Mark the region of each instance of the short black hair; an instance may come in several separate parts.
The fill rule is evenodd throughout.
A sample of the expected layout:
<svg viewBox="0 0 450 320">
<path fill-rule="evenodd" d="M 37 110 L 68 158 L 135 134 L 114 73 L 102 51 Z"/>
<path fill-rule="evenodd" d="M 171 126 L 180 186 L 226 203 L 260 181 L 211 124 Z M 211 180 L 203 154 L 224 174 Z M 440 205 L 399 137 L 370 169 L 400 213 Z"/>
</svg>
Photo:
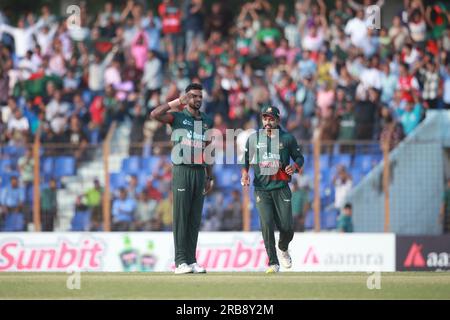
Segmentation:
<svg viewBox="0 0 450 320">
<path fill-rule="evenodd" d="M 351 211 L 352 207 L 352 204 L 350 203 L 346 203 L 344 207 L 344 209 L 350 209 Z"/>
<path fill-rule="evenodd" d="M 203 90 L 203 86 L 199 83 L 192 83 L 188 85 L 185 90 L 186 93 L 190 91 L 191 90 Z"/>
</svg>

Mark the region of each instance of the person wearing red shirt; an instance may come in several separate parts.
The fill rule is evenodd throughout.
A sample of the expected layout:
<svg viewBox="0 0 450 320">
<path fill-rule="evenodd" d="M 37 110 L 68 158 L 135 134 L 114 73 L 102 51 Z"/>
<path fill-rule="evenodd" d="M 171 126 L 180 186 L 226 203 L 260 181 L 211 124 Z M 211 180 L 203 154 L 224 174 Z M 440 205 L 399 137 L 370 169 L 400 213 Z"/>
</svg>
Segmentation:
<svg viewBox="0 0 450 320">
<path fill-rule="evenodd" d="M 181 11 L 179 7 L 175 4 L 173 0 L 163 0 L 163 2 L 159 5 L 158 9 L 158 13 L 162 20 L 162 32 L 164 36 L 164 42 L 169 54 L 169 60 L 174 62 L 178 54 L 182 52 L 183 41 L 181 21 Z"/>
</svg>

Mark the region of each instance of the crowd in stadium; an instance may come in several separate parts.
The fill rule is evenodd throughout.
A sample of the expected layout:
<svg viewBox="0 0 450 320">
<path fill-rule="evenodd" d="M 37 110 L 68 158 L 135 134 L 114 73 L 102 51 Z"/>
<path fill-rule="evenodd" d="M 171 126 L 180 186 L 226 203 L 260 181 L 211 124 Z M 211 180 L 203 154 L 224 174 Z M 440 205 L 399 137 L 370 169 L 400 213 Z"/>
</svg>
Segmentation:
<svg viewBox="0 0 450 320">
<path fill-rule="evenodd" d="M 224 1 L 180 0 L 164 0 L 156 7 L 145 1 L 131 0 L 120 6 L 107 2 L 99 12 L 92 12 L 85 1 L 80 4 L 81 16 L 73 22 L 66 16 L 57 16 L 48 5 L 18 17 L 0 5 L 0 146 L 28 146 L 40 126 L 42 143 L 67 143 L 77 161 L 89 160 L 88 146 L 104 140 L 112 121 L 132 120 L 130 144 L 152 143 L 169 142 L 169 129 L 146 116 L 159 103 L 174 100 L 190 82 L 200 82 L 204 88 L 204 111 L 212 116 L 215 128 L 225 132 L 226 128 L 257 128 L 258 113 L 264 105 L 271 104 L 280 108 L 282 124 L 300 141 L 309 141 L 315 128 L 320 128 L 322 141 L 388 141 L 391 149 L 416 128 L 429 109 L 450 108 L 450 11 L 441 1 L 426 6 L 422 0 L 403 1 L 403 7 L 391 21 L 382 21 L 380 28 L 368 28 L 364 10 L 367 5 L 378 4 L 383 11 L 384 1 L 335 1 L 328 7 L 323 0 L 299 0 L 292 9 L 283 4 L 275 5 L 266 0 L 248 1 L 239 8 L 230 8 Z M 132 177 L 130 184 L 119 191 L 113 200 L 112 207 L 116 230 L 170 230 L 171 220 L 169 189 L 155 188 L 151 180 L 143 190 L 135 189 Z M 233 194 L 230 202 L 224 206 L 226 213 L 207 215 L 204 230 L 232 230 L 241 226 L 239 208 L 233 207 L 239 194 Z M 96 181 L 96 186 L 77 201 L 77 209 L 97 208 L 93 216 L 94 230 L 100 225 L 99 196 L 92 190 L 101 189 Z M 25 197 L 17 195 L 17 201 L 6 200 L 14 187 L 6 186 L 0 198 L 3 213 L 16 209 Z M 351 178 L 342 167 L 334 180 L 338 188 L 351 186 Z M 307 206 L 304 194 L 299 194 L 294 214 L 301 217 Z M 22 159 L 20 183 L 30 185 L 30 170 Z M 153 178 L 165 182 L 170 181 L 170 166 Z M 295 180 L 295 191 L 307 189 L 308 183 Z M 52 207 L 51 186 L 43 203 Z M 142 154 L 142 148 L 130 146 L 130 154 Z M 59 155 L 68 151 L 51 149 Z M 341 208 L 346 203 L 339 198 Z"/>
</svg>

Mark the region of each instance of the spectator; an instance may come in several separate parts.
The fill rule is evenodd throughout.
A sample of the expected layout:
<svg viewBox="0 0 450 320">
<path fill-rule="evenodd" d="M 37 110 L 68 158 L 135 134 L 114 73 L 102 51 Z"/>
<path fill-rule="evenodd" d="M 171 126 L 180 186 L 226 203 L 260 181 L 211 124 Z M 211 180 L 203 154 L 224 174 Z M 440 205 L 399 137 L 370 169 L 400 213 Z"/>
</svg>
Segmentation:
<svg viewBox="0 0 450 320">
<path fill-rule="evenodd" d="M 42 231 L 54 231 L 54 222 L 57 216 L 57 211 L 58 206 L 57 201 L 57 186 L 56 181 L 53 177 L 49 182 L 49 186 L 43 189 L 41 195 L 41 225 Z"/>
<path fill-rule="evenodd" d="M 19 19 L 18 22 L 17 27 L 13 27 L 9 25 L 5 24 L 0 24 L 0 37 L 1 39 L 2 33 L 6 33 L 12 36 L 14 40 L 16 57 L 20 60 L 20 59 L 25 57 L 27 51 L 32 49 L 33 42 L 33 35 L 44 25 L 44 21 L 40 21 L 35 24 L 30 15 L 29 15 L 27 19 L 30 24 L 29 28 L 25 26 L 25 22 L 23 18 Z"/>
<path fill-rule="evenodd" d="M 27 148 L 24 156 L 20 157 L 18 161 L 18 168 L 20 173 L 20 177 L 21 181 L 25 188 L 26 195 L 29 195 L 31 193 L 34 179 L 34 160 L 32 150 L 32 148 Z"/>
<path fill-rule="evenodd" d="M 446 66 L 441 66 L 440 70 L 440 74 L 443 80 L 443 91 L 442 98 L 444 106 L 446 109 L 450 109 L 450 59 Z"/>
<path fill-rule="evenodd" d="M 398 116 L 401 124 L 402 124 L 405 135 L 409 135 L 418 125 L 422 118 L 422 107 L 420 103 L 416 103 L 412 100 L 407 102 L 404 110 L 398 110 Z"/>
<path fill-rule="evenodd" d="M 155 211 L 157 205 L 157 201 L 148 198 L 147 192 L 143 191 L 139 193 L 137 205 L 136 210 L 136 215 L 134 223 L 133 230 L 138 231 L 155 231 L 160 230 L 161 226 L 158 218 Z"/>
<path fill-rule="evenodd" d="M 172 206 L 173 196 L 171 192 L 170 191 L 169 196 L 169 197 L 159 202 L 156 208 L 156 215 L 161 222 L 161 230 L 164 231 L 171 231 L 172 229 L 173 216 L 172 215 Z"/>
<path fill-rule="evenodd" d="M 81 124 L 79 118 L 75 116 L 70 116 L 70 124 L 68 129 L 64 133 L 63 141 L 70 147 L 69 154 L 73 155 L 77 161 L 82 161 L 86 160 L 88 149 L 87 150 L 89 142 L 87 135 L 82 131 Z"/>
<path fill-rule="evenodd" d="M 205 20 L 204 11 L 203 0 L 191 0 L 188 7 L 186 11 L 185 25 L 186 37 L 186 55 L 188 55 L 193 49 L 197 49 L 204 41 L 204 28 Z"/>
<path fill-rule="evenodd" d="M 242 230 L 243 226 L 242 225 L 242 203 L 241 196 L 239 192 L 234 189 L 231 193 L 231 198 L 228 204 L 226 203 L 223 204 L 225 208 L 223 215 L 221 230 L 227 231 Z"/>
<path fill-rule="evenodd" d="M 23 115 L 20 109 L 18 107 L 13 110 L 14 117 L 9 118 L 7 126 L 7 131 L 6 133 L 7 137 L 17 145 L 25 145 L 28 140 L 29 126 L 28 120 Z"/>
<path fill-rule="evenodd" d="M 131 175 L 129 178 L 127 190 L 128 197 L 133 199 L 137 200 L 139 193 L 140 193 L 142 188 L 139 185 L 138 179 L 136 175 Z"/>
<path fill-rule="evenodd" d="M 132 122 L 130 134 L 129 139 L 130 143 L 129 150 L 129 155 L 133 155 L 142 156 L 142 147 L 144 140 L 144 130 L 145 116 L 142 112 L 142 108 L 141 105 L 137 104 L 134 109 L 134 113 L 132 118 Z"/>
<path fill-rule="evenodd" d="M 66 102 L 62 101 L 62 94 L 60 90 L 56 90 L 53 95 L 53 97 L 46 107 L 45 111 L 46 115 L 46 119 L 50 124 L 51 128 L 55 133 L 60 134 L 64 131 L 67 124 L 69 113 L 70 105 Z"/>
<path fill-rule="evenodd" d="M 389 151 L 393 150 L 400 142 L 404 137 L 403 128 L 393 117 L 390 110 L 387 108 L 382 108 L 382 128 L 380 136 L 380 145 L 382 149 L 386 143 Z"/>
<path fill-rule="evenodd" d="M 337 220 L 337 231 L 345 233 L 349 233 L 353 232 L 352 211 L 352 205 L 348 203 L 343 207 L 343 209 Z"/>
<path fill-rule="evenodd" d="M 174 62 L 177 55 L 181 52 L 183 44 L 182 29 L 182 23 L 181 18 L 182 14 L 180 9 L 173 0 L 163 0 L 163 2 L 159 5 L 158 10 L 159 15 L 162 20 L 162 32 L 164 36 L 164 41 L 168 51 L 169 57 L 169 61 Z"/>
<path fill-rule="evenodd" d="M 10 185 L 5 187 L 1 190 L 0 197 L 0 204 L 4 213 L 6 218 L 10 215 L 20 215 L 24 216 L 25 193 L 23 189 L 19 186 L 18 182 L 18 178 L 15 176 L 11 176 L 10 181 Z M 17 231 L 25 231 L 23 230 L 14 230 Z"/>
<path fill-rule="evenodd" d="M 336 209 L 341 210 L 345 203 L 348 194 L 352 187 L 352 178 L 343 165 L 339 165 L 337 168 L 337 172 L 332 181 L 335 189 L 335 200 L 334 205 Z"/>
<path fill-rule="evenodd" d="M 292 184 L 293 187 L 292 192 L 292 212 L 294 220 L 294 230 L 300 232 L 304 232 L 304 225 L 306 213 L 310 209 L 309 194 L 309 179 L 305 176 L 299 176 Z"/>
<path fill-rule="evenodd" d="M 450 233 L 450 178 L 448 178 L 446 187 L 444 191 L 440 215 L 440 223 L 443 227 L 443 233 Z"/>
<path fill-rule="evenodd" d="M 160 60 L 156 56 L 154 51 L 148 51 L 148 58 L 144 68 L 144 73 L 142 79 L 142 87 L 145 92 L 145 103 L 144 107 L 149 107 L 149 101 L 151 104 L 151 106 L 155 106 L 159 105 L 161 90 L 163 84 L 163 80 L 162 65 Z"/>
<path fill-rule="evenodd" d="M 100 184 L 99 180 L 96 178 L 93 183 L 93 187 L 87 190 L 84 196 L 86 200 L 85 204 L 91 213 L 91 222 L 90 231 L 97 231 L 101 230 L 102 223 L 103 219 L 103 189 Z"/>
<path fill-rule="evenodd" d="M 105 85 L 105 81 L 104 77 L 106 68 L 110 64 L 113 59 L 114 55 L 118 50 L 118 48 L 116 45 L 109 54 L 105 57 L 103 61 L 102 60 L 100 54 L 96 53 L 93 60 L 89 63 L 88 86 L 94 96 L 101 95 L 104 89 Z"/>
<path fill-rule="evenodd" d="M 113 224 L 113 231 L 130 231 L 132 223 L 134 220 L 134 216 L 136 207 L 136 203 L 135 199 L 127 196 L 127 191 L 124 187 L 119 190 L 119 198 L 116 198 L 113 202 L 112 208 Z"/>
<path fill-rule="evenodd" d="M 135 37 L 132 41 L 131 48 L 131 54 L 134 59 L 136 68 L 141 71 L 144 69 L 144 66 L 147 59 L 148 44 L 148 40 L 147 35 L 142 29 L 141 31 L 137 33 Z M 117 69 L 119 69 L 118 67 L 117 65 Z"/>
<path fill-rule="evenodd" d="M 408 29 L 403 25 L 402 26 L 401 17 L 399 16 L 394 16 L 393 20 L 392 25 L 389 30 L 389 37 L 391 38 L 391 42 L 393 45 L 396 52 L 400 51 L 407 39 L 409 35 Z"/>
</svg>

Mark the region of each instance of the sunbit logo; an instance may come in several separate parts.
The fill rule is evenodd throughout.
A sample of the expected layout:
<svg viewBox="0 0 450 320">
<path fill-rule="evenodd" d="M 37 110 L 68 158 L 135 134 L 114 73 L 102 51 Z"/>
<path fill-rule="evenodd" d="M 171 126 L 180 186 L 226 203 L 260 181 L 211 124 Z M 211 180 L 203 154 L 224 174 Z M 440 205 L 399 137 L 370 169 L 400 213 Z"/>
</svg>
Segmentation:
<svg viewBox="0 0 450 320">
<path fill-rule="evenodd" d="M 404 262 L 404 267 L 425 267 L 426 263 L 421 251 L 423 246 L 419 245 L 414 242 L 410 249 L 406 258 Z"/>
<path fill-rule="evenodd" d="M 315 264 L 319 264 L 319 261 L 316 254 L 313 246 L 310 246 L 307 252 L 303 261 L 303 264 L 309 264 L 307 263 Z"/>
</svg>

